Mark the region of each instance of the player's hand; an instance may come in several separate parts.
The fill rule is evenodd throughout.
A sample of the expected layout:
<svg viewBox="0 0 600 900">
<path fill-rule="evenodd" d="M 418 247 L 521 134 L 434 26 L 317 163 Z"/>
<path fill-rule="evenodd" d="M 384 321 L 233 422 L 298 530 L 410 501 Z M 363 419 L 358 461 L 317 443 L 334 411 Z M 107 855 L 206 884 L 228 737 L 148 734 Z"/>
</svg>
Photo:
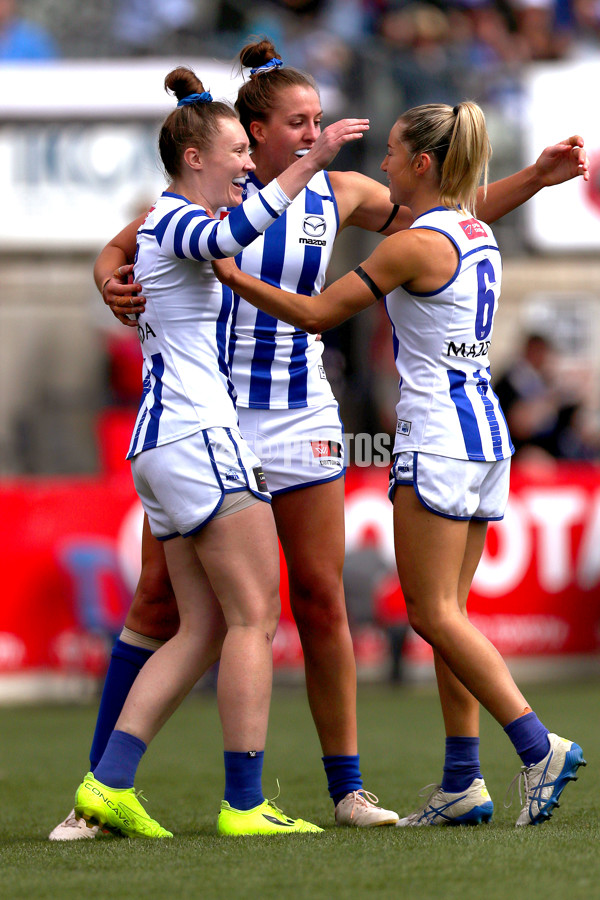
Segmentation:
<svg viewBox="0 0 600 900">
<path fill-rule="evenodd" d="M 316 140 L 310 149 L 310 156 L 318 170 L 326 168 L 345 144 L 362 138 L 364 132 L 369 129 L 369 119 L 349 118 L 340 120 L 326 127 Z"/>
<path fill-rule="evenodd" d="M 137 283 L 129 283 L 129 277 L 133 272 L 133 265 L 124 265 L 116 268 L 110 278 L 106 280 L 102 288 L 102 296 L 105 303 L 121 323 L 130 327 L 136 327 L 137 323 L 136 316 L 145 310 L 145 299 L 140 293 L 143 287 Z"/>
<path fill-rule="evenodd" d="M 241 270 L 239 270 L 234 257 L 225 257 L 227 258 L 212 261 L 212 266 L 216 276 L 223 283 L 229 286 L 232 286 L 236 275 Z"/>
<path fill-rule="evenodd" d="M 545 148 L 535 163 L 535 167 L 542 186 L 549 186 L 559 184 L 581 175 L 585 181 L 589 181 L 589 165 L 583 139 L 580 135 L 574 135 L 555 145 Z"/>
</svg>

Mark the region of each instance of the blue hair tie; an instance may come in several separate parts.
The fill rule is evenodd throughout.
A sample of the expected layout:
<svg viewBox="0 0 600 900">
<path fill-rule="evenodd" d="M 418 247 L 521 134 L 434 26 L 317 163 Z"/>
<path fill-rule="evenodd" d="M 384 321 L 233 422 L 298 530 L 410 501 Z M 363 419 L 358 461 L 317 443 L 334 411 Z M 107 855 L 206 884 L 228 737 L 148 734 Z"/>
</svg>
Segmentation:
<svg viewBox="0 0 600 900">
<path fill-rule="evenodd" d="M 269 71 L 274 68 L 279 68 L 283 66 L 282 60 L 277 58 L 272 58 L 267 62 L 263 65 L 255 68 L 252 68 L 250 74 L 254 75 Z"/>
<path fill-rule="evenodd" d="M 190 105 L 197 103 L 209 103 L 213 101 L 212 95 L 208 92 L 203 92 L 201 93 L 193 93 L 179 100 L 177 106 L 180 107 Z"/>
</svg>

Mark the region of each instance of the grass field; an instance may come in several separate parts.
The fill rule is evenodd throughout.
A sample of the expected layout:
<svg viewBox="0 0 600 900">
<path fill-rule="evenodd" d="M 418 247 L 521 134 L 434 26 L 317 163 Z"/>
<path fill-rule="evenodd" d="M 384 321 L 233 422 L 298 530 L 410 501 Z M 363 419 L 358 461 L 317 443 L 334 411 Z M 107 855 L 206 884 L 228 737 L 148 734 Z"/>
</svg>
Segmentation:
<svg viewBox="0 0 600 900">
<path fill-rule="evenodd" d="M 274 695 L 263 784 L 268 797 L 276 793 L 276 778 L 281 784 L 280 806 L 326 827 L 325 834 L 274 838 L 227 839 L 216 836 L 215 823 L 223 788 L 222 755 L 215 698 L 212 693 L 194 693 L 155 741 L 140 766 L 137 786 L 143 788 L 151 814 L 176 834 L 172 841 L 148 842 L 111 838 L 68 844 L 49 843 L 46 834 L 71 809 L 73 792 L 84 773 L 96 708 L 64 707 L 0 709 L 0 895 L 4 898 L 178 898 L 333 898 L 409 898 L 415 900 L 558 898 L 562 900 L 587 900 L 600 896 L 600 683 L 528 689 L 527 698 L 550 728 L 583 744 L 588 765 L 577 783 L 566 787 L 561 807 L 547 825 L 516 830 L 518 798 L 509 810 L 502 806 L 508 786 L 519 765 L 508 739 L 485 713 L 482 722 L 482 767 L 496 807 L 491 824 L 474 828 L 443 828 L 350 830 L 335 828 L 320 759 L 320 751 L 302 688 L 278 688 Z M 362 772 L 366 787 L 378 794 L 384 804 L 405 814 L 415 808 L 420 787 L 441 777 L 443 735 L 437 699 L 432 689 L 362 686 L 358 694 Z"/>
</svg>

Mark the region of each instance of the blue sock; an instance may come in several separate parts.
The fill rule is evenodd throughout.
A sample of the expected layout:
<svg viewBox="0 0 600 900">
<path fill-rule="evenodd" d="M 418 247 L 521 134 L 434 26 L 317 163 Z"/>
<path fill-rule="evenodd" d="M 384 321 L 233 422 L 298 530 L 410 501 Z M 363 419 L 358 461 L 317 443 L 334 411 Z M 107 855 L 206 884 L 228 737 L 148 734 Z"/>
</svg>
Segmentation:
<svg viewBox="0 0 600 900">
<path fill-rule="evenodd" d="M 446 737 L 445 759 L 442 784 L 442 791 L 453 793 L 458 793 L 467 789 L 475 778 L 482 778 L 479 757 L 479 737 Z"/>
<path fill-rule="evenodd" d="M 262 788 L 262 774 L 264 755 L 264 751 L 238 752 L 224 751 L 225 775 L 225 791 L 224 798 L 233 808 L 241 810 L 249 810 L 263 803 L 264 799 Z"/>
<path fill-rule="evenodd" d="M 516 719 L 503 728 L 514 746 L 525 767 L 533 766 L 546 756 L 549 751 L 548 729 L 542 724 L 534 712 L 530 712 Z"/>
<path fill-rule="evenodd" d="M 106 677 L 99 708 L 95 731 L 90 751 L 90 769 L 93 773 L 105 750 L 108 741 L 117 721 L 131 687 L 140 670 L 154 651 L 125 643 L 117 638 L 111 654 L 111 660 Z"/>
<path fill-rule="evenodd" d="M 350 792 L 362 789 L 363 783 L 359 767 L 360 763 L 358 754 L 356 755 L 339 755 L 322 757 L 328 783 L 329 794 L 335 806 Z"/>
<path fill-rule="evenodd" d="M 141 758 L 147 747 L 142 740 L 126 732 L 115 730 L 111 734 L 104 753 L 93 774 L 97 780 L 111 788 L 133 788 L 136 772 Z"/>
</svg>

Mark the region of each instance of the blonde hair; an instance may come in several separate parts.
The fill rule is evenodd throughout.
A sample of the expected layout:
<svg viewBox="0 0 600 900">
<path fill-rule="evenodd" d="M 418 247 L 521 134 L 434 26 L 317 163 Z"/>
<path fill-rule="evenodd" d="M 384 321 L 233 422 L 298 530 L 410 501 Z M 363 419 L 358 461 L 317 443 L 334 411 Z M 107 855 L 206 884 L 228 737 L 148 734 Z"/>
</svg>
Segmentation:
<svg viewBox="0 0 600 900">
<path fill-rule="evenodd" d="M 410 109 L 397 120 L 402 132 L 402 140 L 413 154 L 430 153 L 437 162 L 440 175 L 440 203 L 444 206 L 463 210 L 471 214 L 475 213 L 477 190 L 482 180 L 486 192 L 487 187 L 488 163 L 492 153 L 483 112 L 477 104 L 471 101 L 463 101 L 454 107 L 444 104 L 427 104 Z"/>
</svg>

